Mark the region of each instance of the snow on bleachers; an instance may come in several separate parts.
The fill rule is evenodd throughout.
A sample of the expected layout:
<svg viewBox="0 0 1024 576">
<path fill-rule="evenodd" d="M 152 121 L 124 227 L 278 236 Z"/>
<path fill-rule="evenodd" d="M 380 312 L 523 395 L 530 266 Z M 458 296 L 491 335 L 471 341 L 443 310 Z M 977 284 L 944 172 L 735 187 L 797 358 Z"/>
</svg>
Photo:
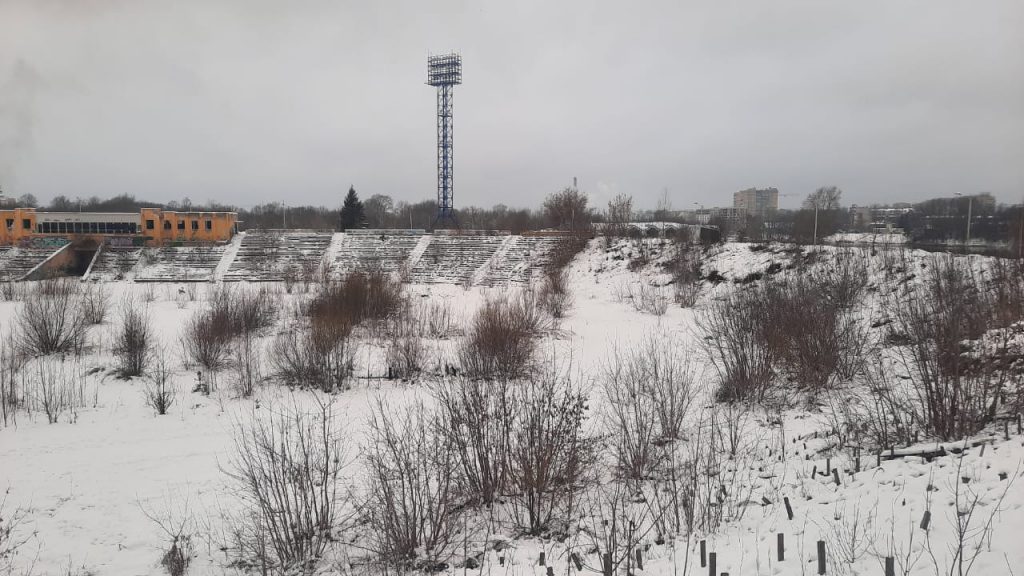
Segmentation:
<svg viewBox="0 0 1024 576">
<path fill-rule="evenodd" d="M 88 273 L 87 280 L 99 280 L 104 281 L 125 279 L 140 260 L 143 251 L 143 247 L 129 246 L 124 247 L 104 245 Z"/>
<path fill-rule="evenodd" d="M 203 245 L 205 246 L 166 247 L 143 250 L 135 277 L 136 281 L 145 282 L 159 282 L 163 281 L 186 282 L 212 281 L 215 271 L 225 251 L 225 245 Z"/>
<path fill-rule="evenodd" d="M 227 281 L 281 281 L 287 275 L 294 279 L 312 276 L 316 271 L 333 238 L 333 233 L 328 231 L 304 230 L 272 230 L 268 231 L 254 230 L 245 233 L 241 240 L 238 250 L 223 278 Z"/>
<path fill-rule="evenodd" d="M 525 283 L 530 281 L 536 272 L 540 270 L 547 262 L 554 247 L 558 241 L 558 237 L 542 236 L 515 236 L 508 247 L 490 264 L 483 277 L 481 284 L 490 286 L 503 285 L 510 283 Z"/>
<path fill-rule="evenodd" d="M 412 229 L 414 230 L 351 230 L 346 232 L 335 259 L 335 269 L 342 274 L 359 270 L 381 270 L 387 272 L 399 271 L 408 261 L 411 254 L 423 238 L 425 230 Z"/>
<path fill-rule="evenodd" d="M 12 281 L 19 280 L 48 258 L 61 249 L 67 242 L 58 242 L 51 241 L 41 244 L 35 245 L 8 247 L 0 253 L 0 281 Z"/>
<path fill-rule="evenodd" d="M 500 231 L 457 231 L 449 233 L 435 232 L 429 245 L 412 268 L 412 281 L 419 283 L 448 283 L 463 284 L 471 281 L 477 270 L 488 263 L 505 242 L 510 241 L 509 233 Z"/>
</svg>

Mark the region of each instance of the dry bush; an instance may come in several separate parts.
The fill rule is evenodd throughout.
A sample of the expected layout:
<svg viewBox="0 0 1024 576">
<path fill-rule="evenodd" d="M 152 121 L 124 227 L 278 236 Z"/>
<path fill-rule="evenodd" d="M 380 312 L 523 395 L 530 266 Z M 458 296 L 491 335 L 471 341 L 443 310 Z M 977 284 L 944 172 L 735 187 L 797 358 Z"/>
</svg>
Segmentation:
<svg viewBox="0 0 1024 576">
<path fill-rule="evenodd" d="M 545 264 L 545 272 L 549 274 L 553 271 L 557 271 L 565 269 L 579 253 L 585 249 L 589 241 L 589 238 L 585 231 L 579 231 L 573 234 L 560 237 L 552 249 L 549 253 L 547 262 Z"/>
<path fill-rule="evenodd" d="M 85 345 L 87 325 L 78 292 L 79 284 L 65 279 L 40 281 L 26 299 L 14 320 L 19 351 L 28 356 L 35 357 L 53 354 L 80 354 Z"/>
<path fill-rule="evenodd" d="M 425 350 L 417 328 L 419 328 L 411 310 L 407 307 L 393 318 L 388 329 L 385 357 L 389 377 L 402 379 L 411 378 L 420 372 L 425 361 Z"/>
<path fill-rule="evenodd" d="M 15 562 L 21 548 L 25 546 L 36 536 L 35 532 L 23 530 L 23 525 L 30 521 L 29 516 L 30 509 L 19 506 L 12 508 L 8 503 L 10 488 L 6 488 L 0 501 L 0 574 L 11 575 L 18 574 L 22 572 L 15 572 Z M 33 571 L 29 568 L 24 574 L 29 575 Z"/>
<path fill-rule="evenodd" d="M 194 555 L 193 534 L 195 530 L 195 526 L 188 500 L 186 498 L 181 506 L 175 506 L 169 501 L 166 509 L 159 512 L 148 510 L 139 502 L 139 506 L 144 515 L 155 524 L 170 542 L 170 546 L 161 556 L 161 564 L 170 576 L 184 576 L 187 572 Z"/>
<path fill-rule="evenodd" d="M 688 356 L 667 342 L 661 342 L 652 337 L 645 340 L 638 346 L 624 352 L 616 348 L 601 373 L 601 380 L 607 403 L 606 420 L 615 445 L 619 474 L 626 479 L 639 480 L 651 477 L 659 469 L 663 454 L 662 447 L 682 437 L 685 421 L 696 392 L 693 365 Z"/>
<path fill-rule="evenodd" d="M 12 336 L 8 334 L 0 334 L 0 413 L 5 427 L 16 423 L 17 410 L 22 406 L 23 399 L 17 385 L 20 371 L 23 365 L 23 359 L 18 353 L 16 344 Z"/>
<path fill-rule="evenodd" d="M 193 314 L 186 323 L 180 341 L 185 356 L 193 363 L 203 367 L 212 372 L 223 369 L 226 365 L 229 357 L 231 341 L 235 335 L 231 331 L 231 325 L 222 322 L 218 322 L 218 318 L 207 311 L 200 311 Z"/>
<path fill-rule="evenodd" d="M 232 345 L 232 350 L 230 366 L 232 383 L 237 393 L 242 397 L 248 397 L 252 395 L 256 388 L 263 381 L 262 364 L 262 352 L 259 341 L 254 333 L 249 332 L 241 335 Z"/>
<path fill-rule="evenodd" d="M 86 323 L 90 325 L 96 325 L 101 324 L 105 321 L 110 301 L 110 294 L 104 284 L 100 283 L 95 283 L 86 286 L 82 293 L 82 312 Z"/>
<path fill-rule="evenodd" d="M 327 322 L 341 322 L 353 327 L 366 322 L 384 321 L 399 313 L 404 305 L 401 283 L 384 272 L 374 271 L 369 273 L 356 272 L 349 274 L 341 281 L 324 284 L 309 303 L 306 312 L 309 317 Z"/>
<path fill-rule="evenodd" d="M 553 526 L 552 522 L 563 507 L 571 502 L 592 460 L 591 446 L 583 431 L 587 400 L 586 394 L 570 380 L 568 374 L 562 374 L 553 362 L 516 385 L 517 409 L 510 437 L 509 489 L 512 515 L 520 529 L 531 535 L 538 535 L 551 530 L 564 530 L 566 526 Z"/>
<path fill-rule="evenodd" d="M 172 380 L 174 374 L 163 350 L 158 350 L 153 356 L 153 361 L 146 375 L 146 382 L 143 389 L 143 394 L 146 405 L 154 410 L 157 415 L 165 415 L 176 399 L 177 390 Z"/>
<path fill-rule="evenodd" d="M 186 324 L 181 340 L 185 356 L 193 362 L 211 371 L 218 371 L 229 366 L 232 353 L 232 341 L 244 335 L 261 334 L 274 325 L 278 316 L 279 305 L 270 289 L 264 286 L 256 290 L 247 290 L 223 284 L 211 289 L 207 297 L 207 305 L 205 309 L 194 314 Z"/>
<path fill-rule="evenodd" d="M 889 306 L 897 328 L 907 339 L 907 345 L 898 347 L 897 353 L 912 382 L 922 410 L 924 424 L 928 432 L 944 440 L 960 438 L 978 431 L 994 417 L 996 403 L 1006 385 L 1006 374 L 990 363 L 977 363 L 964 355 L 962 347 L 965 341 L 976 339 L 994 325 L 997 318 L 991 292 L 985 290 L 966 263 L 952 257 L 939 257 L 929 266 L 921 289 L 905 297 L 892 299 Z"/>
<path fill-rule="evenodd" d="M 327 392 L 347 389 L 347 383 L 353 372 L 356 343 L 350 338 L 352 329 L 350 325 L 342 323 L 335 323 L 320 317 L 314 317 L 309 328 L 305 330 L 284 332 L 275 339 L 270 351 L 270 361 L 277 375 L 289 386 L 312 387 Z"/>
<path fill-rule="evenodd" d="M 644 546 L 644 541 L 655 527 L 657 519 L 652 517 L 652 508 L 637 498 L 636 487 L 633 483 L 613 482 L 588 491 L 581 503 L 582 510 L 579 534 L 589 542 L 589 549 L 595 552 L 594 559 L 598 561 L 589 565 L 590 554 L 586 555 L 588 568 L 596 573 L 609 574 L 636 574 L 638 570 L 636 563 L 636 555 Z"/>
<path fill-rule="evenodd" d="M 860 303 L 867 288 L 869 281 L 868 259 L 869 254 L 860 249 L 839 250 L 834 254 L 832 262 L 814 275 L 816 280 L 824 286 L 824 291 L 829 300 L 842 309 L 848 310 L 853 308 Z"/>
<path fill-rule="evenodd" d="M 642 281 L 638 283 L 629 282 L 620 286 L 617 297 L 621 300 L 629 300 L 635 310 L 639 312 L 660 316 L 664 315 L 668 311 L 669 299 L 666 289 L 660 286 L 654 286 Z"/>
<path fill-rule="evenodd" d="M 145 371 L 153 350 L 155 337 L 148 316 L 148 310 L 141 308 L 135 303 L 131 301 L 126 301 L 122 304 L 121 313 L 121 325 L 114 337 L 114 352 L 118 360 L 118 372 L 121 377 L 126 378 L 141 376 Z"/>
<path fill-rule="evenodd" d="M 87 407 L 91 401 L 95 405 L 95 390 L 91 395 L 86 383 L 86 376 L 77 363 L 54 356 L 34 359 L 21 370 L 21 383 L 25 409 L 30 413 L 37 412 L 45 414 L 49 423 L 56 424 L 65 412 L 71 412 L 70 421 L 77 418 L 77 409 Z"/>
<path fill-rule="evenodd" d="M 685 307 L 691 307 L 696 303 L 700 290 L 703 263 L 702 258 L 703 254 L 699 246 L 693 245 L 685 235 L 677 235 L 674 240 L 670 259 L 666 264 L 666 269 L 672 276 L 676 303 Z"/>
<path fill-rule="evenodd" d="M 0 276 L 0 301 L 7 301 L 12 302 L 24 300 L 27 291 L 24 283 L 15 282 L 11 280 L 7 280 Z"/>
<path fill-rule="evenodd" d="M 457 332 L 458 328 L 450 305 L 446 302 L 429 299 L 420 299 L 418 304 L 413 304 L 411 313 L 418 326 L 417 331 L 420 336 L 438 339 L 448 338 Z"/>
<path fill-rule="evenodd" d="M 487 299 L 472 320 L 465 339 L 459 351 L 459 357 L 463 370 L 471 375 L 484 378 L 499 378 L 511 379 L 523 376 L 531 370 L 536 349 L 536 338 L 542 333 L 546 326 L 543 316 L 531 295 L 522 292 L 517 298 L 500 297 Z"/>
<path fill-rule="evenodd" d="M 279 573 L 306 573 L 312 570 L 334 537 L 333 531 L 344 524 L 347 504 L 342 475 L 349 458 L 343 431 L 334 413 L 332 401 L 314 394 L 312 406 L 301 406 L 295 397 L 287 404 L 265 404 L 253 413 L 251 422 L 235 424 L 233 455 L 224 469 L 245 509 L 235 529 L 242 563 L 258 561 L 255 565 Z"/>
<path fill-rule="evenodd" d="M 708 357 L 718 373 L 720 385 L 716 393 L 718 399 L 725 402 L 762 401 L 774 377 L 775 354 L 771 345 L 771 333 L 768 319 L 769 311 L 764 307 L 762 293 L 756 286 L 730 294 L 712 303 L 697 316 L 697 324 L 703 335 L 702 343 Z"/>
<path fill-rule="evenodd" d="M 756 316 L 768 323 L 757 333 L 770 332 L 769 343 L 779 364 L 787 370 L 798 388 L 814 394 L 834 388 L 838 383 L 852 378 L 862 367 L 864 355 L 870 346 L 870 338 L 857 313 L 848 309 L 858 300 L 857 289 L 849 285 L 847 280 L 836 280 L 844 275 L 836 273 L 823 276 L 802 275 L 769 283 L 759 291 L 766 314 Z"/>
<path fill-rule="evenodd" d="M 368 474 L 367 499 L 362 508 L 373 537 L 372 549 L 386 566 L 402 569 L 421 569 L 433 571 L 449 558 L 461 521 L 463 507 L 456 500 L 456 459 L 447 435 L 433 429 L 434 416 L 419 402 L 396 413 L 378 399 L 370 421 L 370 437 L 363 449 Z"/>
<path fill-rule="evenodd" d="M 444 434 L 455 455 L 461 491 L 477 504 L 488 505 L 496 501 L 508 486 L 511 435 L 518 411 L 518 396 L 515 392 L 516 384 L 505 380 L 492 381 L 467 378 L 441 380 L 433 389 L 439 412 L 438 419 L 439 433 Z"/>
<path fill-rule="evenodd" d="M 573 299 L 568 287 L 567 273 L 563 269 L 549 271 L 544 276 L 538 291 L 537 300 L 539 306 L 553 318 L 558 319 L 564 318 L 572 305 Z"/>
</svg>

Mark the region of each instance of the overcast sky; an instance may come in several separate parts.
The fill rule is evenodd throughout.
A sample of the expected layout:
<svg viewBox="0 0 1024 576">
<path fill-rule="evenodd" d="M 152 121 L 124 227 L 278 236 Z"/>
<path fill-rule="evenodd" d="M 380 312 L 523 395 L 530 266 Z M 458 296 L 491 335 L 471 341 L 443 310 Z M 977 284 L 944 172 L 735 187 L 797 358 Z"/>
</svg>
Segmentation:
<svg viewBox="0 0 1024 576">
<path fill-rule="evenodd" d="M 351 183 L 363 197 L 378 193 L 409 202 L 436 196 L 435 89 L 424 85 L 427 54 L 459 50 L 464 60 L 464 84 L 455 89 L 455 204 L 532 206 L 576 177 L 598 206 L 617 193 L 632 194 L 635 205 L 652 207 L 665 189 L 675 209 L 731 204 L 731 192 L 751 186 L 780 188 L 782 206 L 792 206 L 818 185 L 841 186 L 845 204 L 915 200 L 961 192 L 991 191 L 1003 203 L 1024 199 L 1024 3 L 1020 0 L 788 0 L 628 2 L 468 1 L 359 2 L 0 0 L 0 184 L 8 195 L 34 194 L 40 199 L 130 193 L 140 198 L 211 200 L 241 205 L 281 200 L 290 204 L 336 204 Z"/>
</svg>

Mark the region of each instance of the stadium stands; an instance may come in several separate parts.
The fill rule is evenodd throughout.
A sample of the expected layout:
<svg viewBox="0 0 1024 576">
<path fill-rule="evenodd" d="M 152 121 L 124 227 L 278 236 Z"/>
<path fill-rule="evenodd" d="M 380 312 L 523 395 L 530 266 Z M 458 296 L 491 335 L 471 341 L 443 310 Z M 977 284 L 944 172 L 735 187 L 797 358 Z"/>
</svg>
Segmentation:
<svg viewBox="0 0 1024 576">
<path fill-rule="evenodd" d="M 474 276 L 481 267 L 487 264 L 503 245 L 513 239 L 508 232 L 472 231 L 462 231 L 455 233 L 436 233 L 418 261 L 413 265 L 411 278 L 414 283 L 446 283 L 465 284 L 473 281 Z"/>
<path fill-rule="evenodd" d="M 398 271 L 407 264 L 415 248 L 423 241 L 429 241 L 429 238 L 424 238 L 425 230 L 353 230 L 346 232 L 335 260 L 335 270 L 341 274 L 359 270 L 373 270 L 377 269 L 387 272 Z"/>
<path fill-rule="evenodd" d="M 223 277 L 224 281 L 282 281 L 286 275 L 294 279 L 310 277 L 315 273 L 332 241 L 333 233 L 328 231 L 298 230 L 247 231 L 243 236 L 238 250 Z"/>
<path fill-rule="evenodd" d="M 210 281 L 214 279 L 214 273 L 225 251 L 225 245 L 203 245 L 205 246 L 167 247 L 144 250 L 136 269 L 135 280 L 142 282 L 195 282 Z"/>
</svg>

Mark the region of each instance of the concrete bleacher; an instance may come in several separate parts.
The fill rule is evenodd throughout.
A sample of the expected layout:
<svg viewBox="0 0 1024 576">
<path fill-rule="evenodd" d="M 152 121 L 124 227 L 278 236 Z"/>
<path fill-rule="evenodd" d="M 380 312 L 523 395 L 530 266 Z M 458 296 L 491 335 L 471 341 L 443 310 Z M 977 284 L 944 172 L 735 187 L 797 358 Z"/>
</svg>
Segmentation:
<svg viewBox="0 0 1024 576">
<path fill-rule="evenodd" d="M 533 276 L 548 262 L 552 251 L 558 242 L 558 238 L 547 236 L 514 236 L 503 252 L 499 253 L 493 261 L 489 263 L 480 283 L 489 286 L 505 285 L 512 283 L 526 283 L 532 280 Z"/>
<path fill-rule="evenodd" d="M 141 282 L 192 282 L 213 281 L 214 273 L 224 254 L 226 246 L 222 245 L 206 245 L 204 246 L 184 246 L 153 248 L 144 250 L 136 267 L 135 280 Z"/>
<path fill-rule="evenodd" d="M 105 281 L 126 279 L 141 259 L 143 248 L 134 246 L 123 247 L 106 245 L 102 248 L 87 272 L 86 279 Z"/>
<path fill-rule="evenodd" d="M 0 253 L 0 281 L 13 281 L 20 280 L 30 272 L 64 247 L 66 243 L 58 243 L 50 242 L 44 245 L 7 247 Z"/>
<path fill-rule="evenodd" d="M 445 283 L 464 284 L 473 282 L 476 274 L 484 266 L 489 264 L 501 247 L 513 239 L 508 232 L 496 231 L 459 231 L 447 233 L 435 233 L 429 245 L 412 267 L 411 281 L 418 283 Z"/>
<path fill-rule="evenodd" d="M 351 230 L 345 233 L 334 261 L 335 270 L 341 274 L 357 271 L 378 270 L 389 272 L 399 271 L 407 264 L 414 250 L 424 240 L 425 230 Z"/>
<path fill-rule="evenodd" d="M 312 275 L 318 268 L 333 238 L 333 233 L 328 231 L 304 230 L 270 230 L 266 231 L 254 230 L 245 233 L 235 255 L 223 277 L 224 281 L 281 281 L 287 276 L 296 279 Z"/>
</svg>

